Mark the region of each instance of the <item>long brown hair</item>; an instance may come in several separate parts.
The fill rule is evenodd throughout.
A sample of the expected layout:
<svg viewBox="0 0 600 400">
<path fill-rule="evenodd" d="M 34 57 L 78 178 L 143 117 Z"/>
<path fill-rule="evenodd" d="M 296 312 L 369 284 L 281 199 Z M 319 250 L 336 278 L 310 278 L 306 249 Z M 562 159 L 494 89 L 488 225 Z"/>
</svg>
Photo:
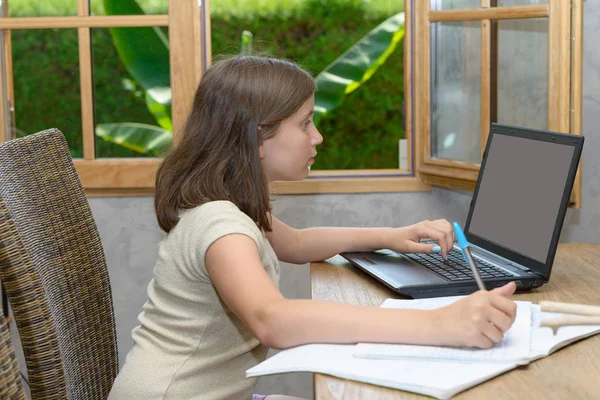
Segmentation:
<svg viewBox="0 0 600 400">
<path fill-rule="evenodd" d="M 155 190 L 155 209 L 159 225 L 167 233 L 179 222 L 179 212 L 216 200 L 229 200 L 254 221 L 261 230 L 271 231 L 271 224 L 267 214 L 271 211 L 268 184 L 262 169 L 259 153 L 259 147 L 263 141 L 275 135 L 282 121 L 294 114 L 315 91 L 315 83 L 310 74 L 292 62 L 255 56 L 239 56 L 216 62 L 206 71 L 196 92 L 193 104 L 184 129 L 178 143 L 167 155 L 158 169 Z"/>
</svg>

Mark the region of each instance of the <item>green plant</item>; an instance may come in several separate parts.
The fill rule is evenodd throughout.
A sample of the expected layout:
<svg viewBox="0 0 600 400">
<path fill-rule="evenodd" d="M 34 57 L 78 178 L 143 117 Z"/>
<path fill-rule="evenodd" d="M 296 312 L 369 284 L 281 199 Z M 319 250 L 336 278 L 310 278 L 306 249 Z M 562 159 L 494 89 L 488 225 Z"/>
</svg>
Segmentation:
<svg viewBox="0 0 600 400">
<path fill-rule="evenodd" d="M 236 52 L 239 45 L 239 35 L 244 30 L 254 31 L 257 35 L 253 44 L 255 51 L 296 61 L 315 76 L 347 49 L 349 44 L 356 43 L 371 30 L 389 17 L 403 10 L 403 0 L 283 0 L 279 2 L 267 2 L 259 0 L 220 0 L 211 2 L 213 59 Z M 319 121 L 318 127 L 325 140 L 318 148 L 319 154 L 313 169 L 317 170 L 340 169 L 374 169 L 398 167 L 398 140 L 404 138 L 402 107 L 404 100 L 404 47 L 400 44 L 372 77 L 361 85 L 359 89 L 345 96 L 343 102 Z M 252 4 L 270 4 L 256 9 Z M 235 3 L 235 7 L 225 7 L 226 2 Z"/>
<path fill-rule="evenodd" d="M 136 83 L 144 90 L 146 105 L 158 123 L 159 127 L 146 124 L 126 122 L 122 123 L 99 124 L 96 128 L 96 134 L 107 141 L 121 145 L 136 152 L 158 154 L 171 140 L 172 132 L 171 107 L 170 72 L 168 40 L 162 29 L 150 27 L 133 28 L 110 28 L 110 32 L 116 49 L 126 68 Z M 104 9 L 107 15 L 139 15 L 144 13 L 135 0 L 103 0 Z"/>
<path fill-rule="evenodd" d="M 146 92 L 146 103 L 162 128 L 140 124 L 124 123 L 99 125 L 96 130 L 97 135 L 110 142 L 117 143 L 136 151 L 158 153 L 167 141 L 172 129 L 170 114 L 170 88 L 168 88 L 168 51 L 168 44 L 160 30 L 149 28 L 112 28 L 111 33 L 120 56 L 132 76 Z M 318 89 L 315 98 L 315 123 L 319 123 L 322 116 L 339 107 L 345 97 L 367 81 L 392 53 L 404 35 L 404 13 L 398 13 L 385 21 L 371 31 L 317 75 L 316 80 Z M 139 14 L 144 13 L 134 0 L 103 0 L 106 14 Z M 248 32 L 242 35 L 242 51 L 247 53 L 252 51 L 252 38 Z M 139 50 L 149 47 L 154 51 L 143 53 Z M 140 45 L 140 38 L 147 43 L 144 47 Z M 163 48 L 158 50 L 154 47 L 163 44 Z M 167 68 L 160 68 L 165 63 Z"/>
<path fill-rule="evenodd" d="M 404 36 L 404 13 L 402 12 L 389 18 L 375 28 L 329 65 L 316 76 L 317 91 L 315 97 L 314 122 L 318 125 L 321 118 L 340 105 L 346 96 L 358 88 L 372 76 L 393 52 Z"/>
</svg>

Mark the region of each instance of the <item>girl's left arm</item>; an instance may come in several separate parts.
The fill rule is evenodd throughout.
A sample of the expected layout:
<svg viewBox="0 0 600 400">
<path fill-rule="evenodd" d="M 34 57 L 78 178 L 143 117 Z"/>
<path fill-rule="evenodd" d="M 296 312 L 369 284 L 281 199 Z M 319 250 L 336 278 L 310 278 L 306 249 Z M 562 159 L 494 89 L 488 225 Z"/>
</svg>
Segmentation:
<svg viewBox="0 0 600 400">
<path fill-rule="evenodd" d="M 386 248 L 401 252 L 432 252 L 435 245 L 419 243 L 421 238 L 429 238 L 438 242 L 443 258 L 452 247 L 454 240 L 452 227 L 447 220 L 425 221 L 409 226 L 397 228 L 344 228 L 324 227 L 301 229 L 295 229 L 272 217 L 272 230 L 267 236 L 277 255 L 281 261 L 299 264 L 323 260 L 343 252 L 362 251 L 371 251 Z"/>
</svg>

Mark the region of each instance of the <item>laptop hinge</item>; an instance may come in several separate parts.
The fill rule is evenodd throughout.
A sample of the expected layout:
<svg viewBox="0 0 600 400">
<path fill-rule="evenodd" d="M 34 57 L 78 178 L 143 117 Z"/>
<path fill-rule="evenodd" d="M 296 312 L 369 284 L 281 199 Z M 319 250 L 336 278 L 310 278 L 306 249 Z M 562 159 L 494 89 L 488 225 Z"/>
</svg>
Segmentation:
<svg viewBox="0 0 600 400">
<path fill-rule="evenodd" d="M 512 263 L 509 265 L 513 267 L 535 275 L 541 278 L 545 281 L 547 282 L 548 278 L 542 274 L 530 268 L 514 263 Z"/>
<path fill-rule="evenodd" d="M 529 272 L 533 274 L 538 276 L 539 277 L 545 281 L 543 282 L 548 282 L 548 277 L 540 273 L 533 270 L 529 270 Z"/>
</svg>

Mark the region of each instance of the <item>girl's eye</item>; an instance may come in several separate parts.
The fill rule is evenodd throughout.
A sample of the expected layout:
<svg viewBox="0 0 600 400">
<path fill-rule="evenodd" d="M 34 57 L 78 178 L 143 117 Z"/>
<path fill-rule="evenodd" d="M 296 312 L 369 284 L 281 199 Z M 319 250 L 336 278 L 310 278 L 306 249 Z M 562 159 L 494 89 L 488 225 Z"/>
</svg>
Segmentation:
<svg viewBox="0 0 600 400">
<path fill-rule="evenodd" d="M 305 127 L 303 128 L 308 128 L 308 127 L 311 123 L 312 121 L 310 120 L 306 120 L 308 121 L 305 121 L 303 125 Z"/>
</svg>

